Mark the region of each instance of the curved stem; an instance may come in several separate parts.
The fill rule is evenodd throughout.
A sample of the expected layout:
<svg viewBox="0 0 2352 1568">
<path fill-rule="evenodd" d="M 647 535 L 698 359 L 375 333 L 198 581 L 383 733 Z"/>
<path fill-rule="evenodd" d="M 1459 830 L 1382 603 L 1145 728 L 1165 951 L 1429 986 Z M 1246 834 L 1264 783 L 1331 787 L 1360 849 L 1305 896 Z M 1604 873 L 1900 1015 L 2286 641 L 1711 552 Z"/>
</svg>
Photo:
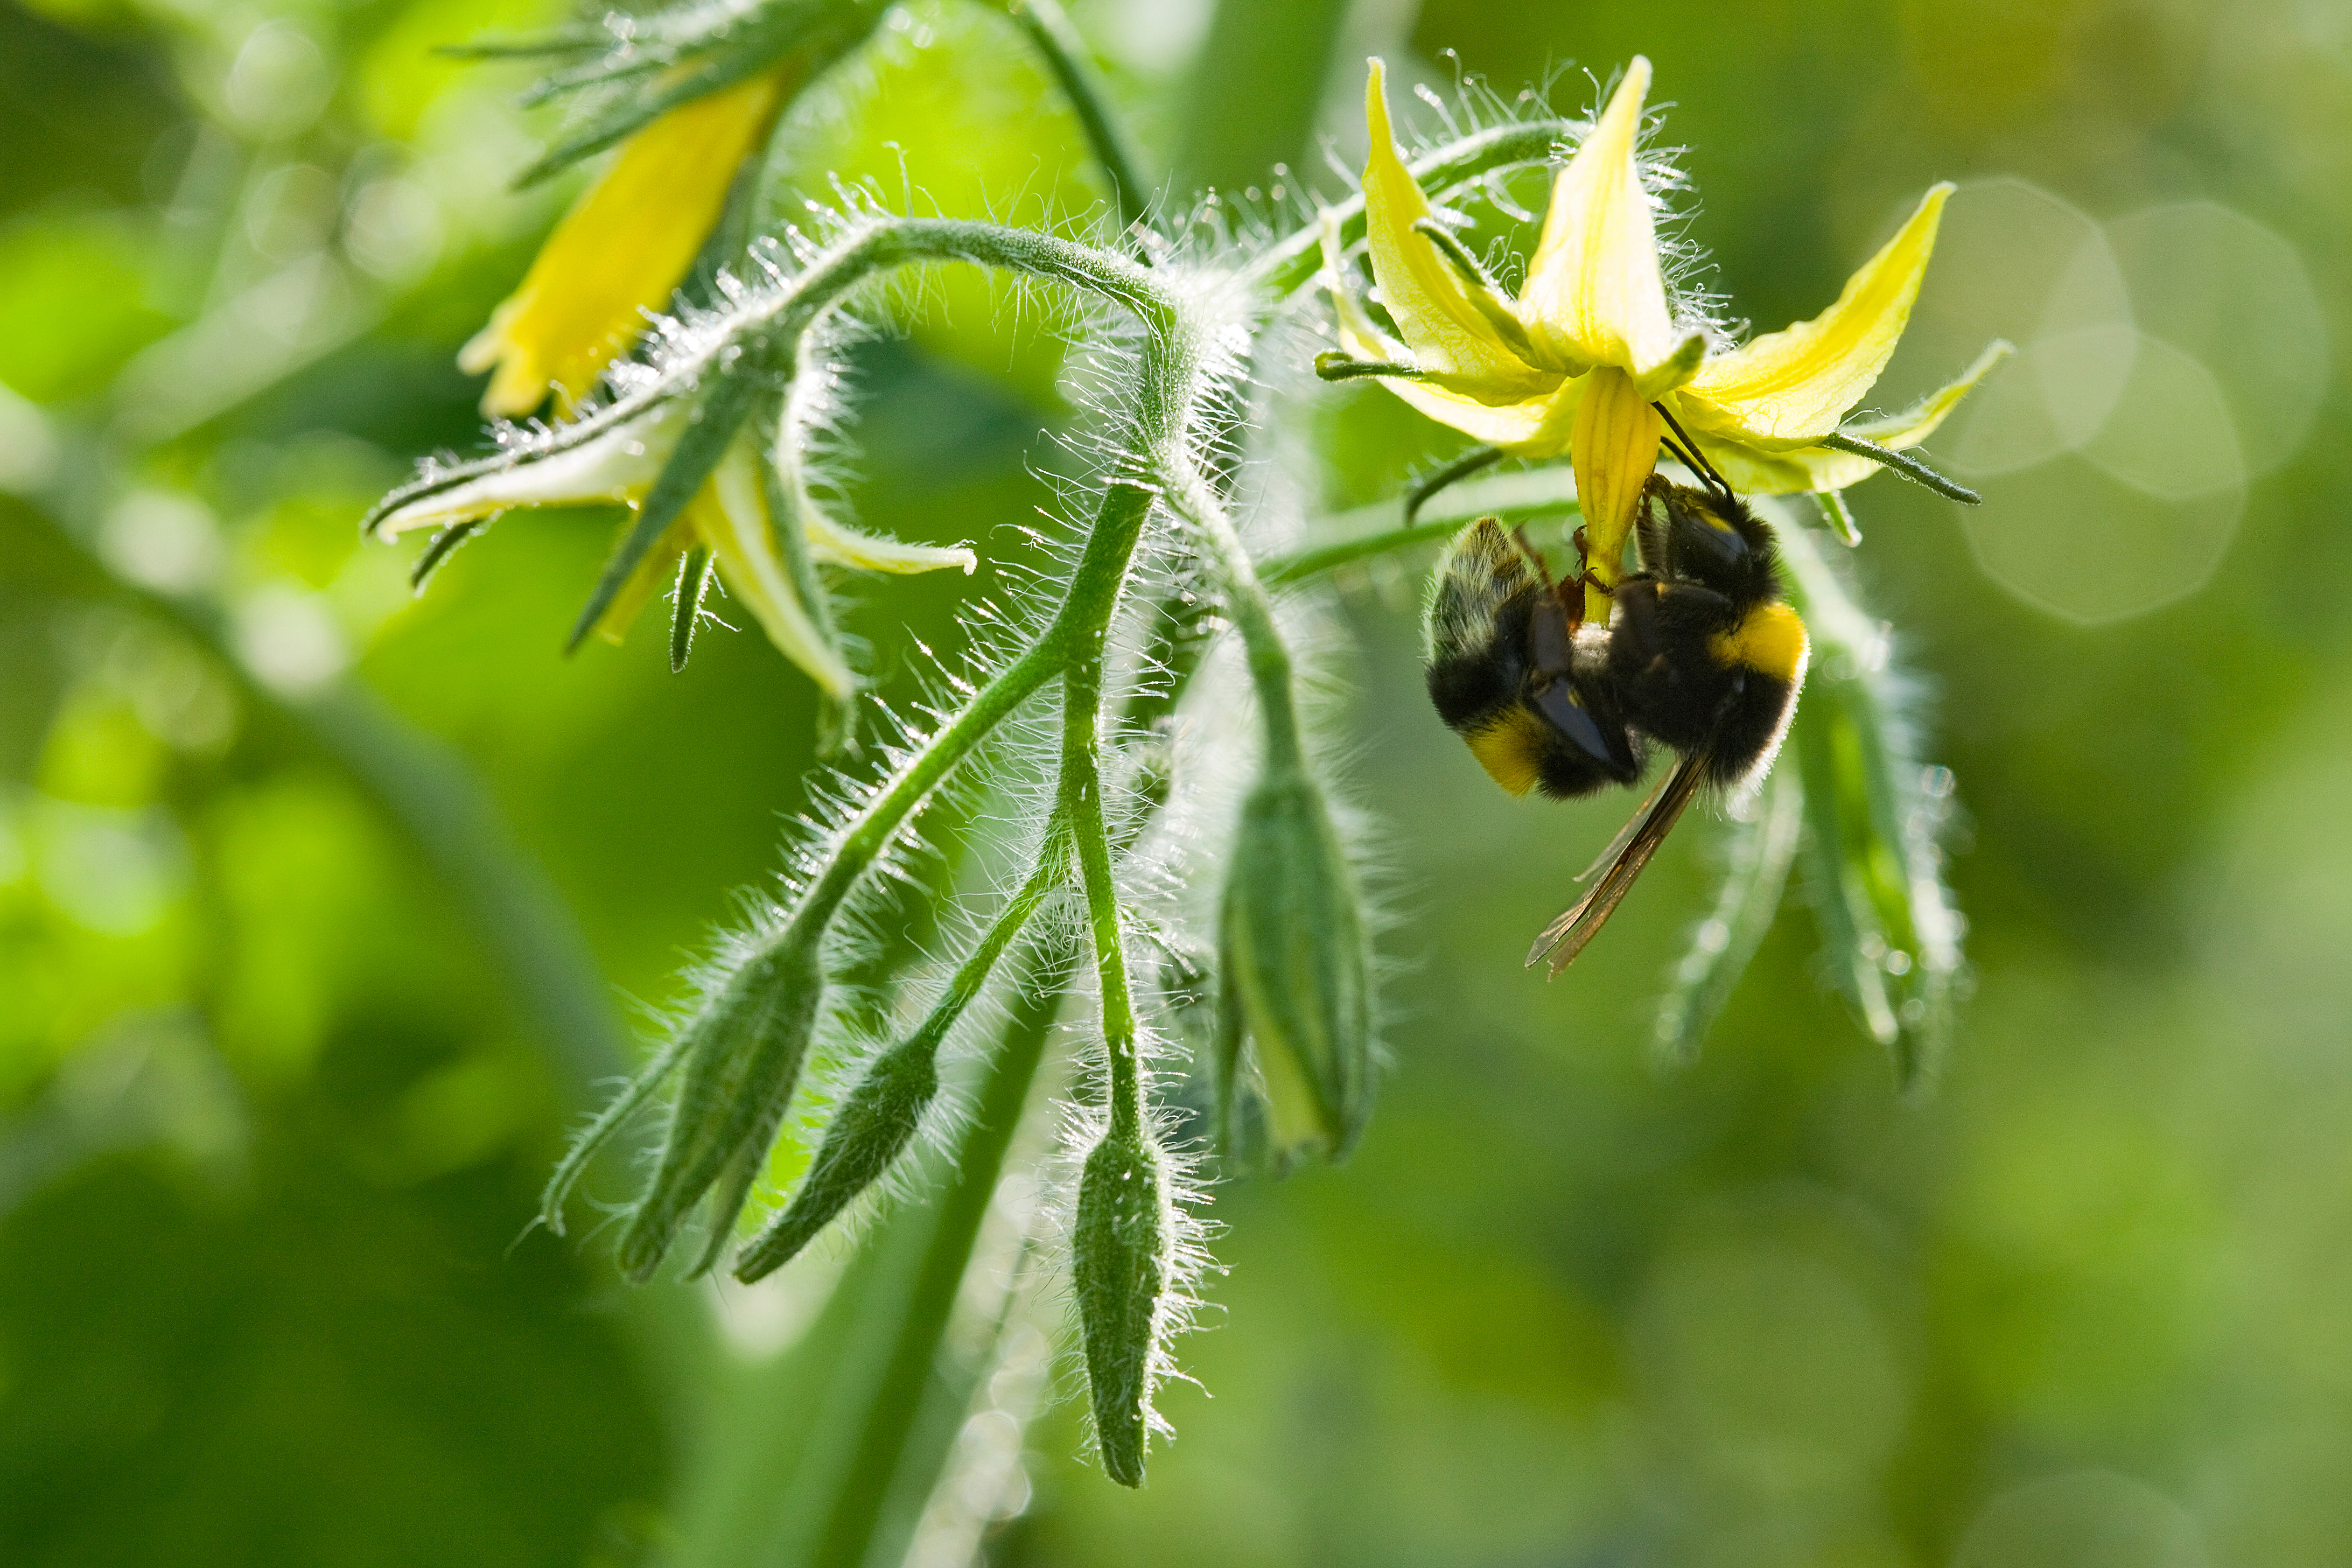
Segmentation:
<svg viewBox="0 0 2352 1568">
<path fill-rule="evenodd" d="M 1363 560 L 1423 544 L 1442 542 L 1462 530 L 1460 520 L 1448 520 L 1375 533 L 1279 557 L 1265 565 L 1264 579 L 1276 584 L 1297 582 Z"/>
</svg>

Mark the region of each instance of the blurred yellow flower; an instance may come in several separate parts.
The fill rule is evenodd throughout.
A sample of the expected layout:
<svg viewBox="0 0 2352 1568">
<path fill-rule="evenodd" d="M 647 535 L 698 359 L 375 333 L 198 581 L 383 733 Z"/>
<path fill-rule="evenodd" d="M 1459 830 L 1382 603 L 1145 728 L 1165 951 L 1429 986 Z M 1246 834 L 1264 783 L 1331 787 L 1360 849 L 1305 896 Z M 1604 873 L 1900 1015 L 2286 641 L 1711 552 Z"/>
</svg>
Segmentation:
<svg viewBox="0 0 2352 1568">
<path fill-rule="evenodd" d="M 611 165 L 551 232 L 522 282 L 459 353 L 458 363 L 467 374 L 493 373 L 480 406 L 492 417 L 521 417 L 535 411 L 553 387 L 561 413 L 570 414 L 610 362 L 635 343 L 648 310 L 664 310 L 716 225 L 740 165 L 772 127 L 799 64 L 791 61 L 669 110 L 624 142 Z"/>
<path fill-rule="evenodd" d="M 595 625 L 599 634 L 614 643 L 690 549 L 708 548 L 730 595 L 748 607 L 777 647 L 832 697 L 847 697 L 857 679 L 812 620 L 777 541 L 757 440 L 748 428 L 736 437 L 709 479 L 657 544 L 642 560 Z M 374 533 L 386 540 L 416 529 L 475 523 L 517 507 L 616 503 L 639 508 L 693 416 L 689 405 L 671 401 L 570 449 L 508 466 L 399 506 L 374 522 Z M 956 567 L 970 574 L 978 560 L 971 549 L 912 545 L 846 530 L 804 506 L 801 522 L 813 561 L 864 570 L 903 574 Z"/>
<path fill-rule="evenodd" d="M 1871 458 L 1823 444 L 1832 437 L 1858 437 L 1895 450 L 1921 442 L 2007 348 L 1997 343 L 1962 377 L 1901 416 L 1841 430 L 1839 422 L 1873 386 L 1906 324 L 1951 185 L 1933 187 L 1901 230 L 1850 279 L 1837 301 L 1818 317 L 1712 356 L 1705 330 L 1673 316 L 1664 286 L 1649 198 L 1635 159 L 1651 66 L 1637 56 L 1591 132 L 1558 176 L 1538 247 L 1517 300 L 1499 294 L 1442 226 L 1395 146 L 1386 108 L 1381 61 L 1371 60 L 1365 103 L 1371 149 L 1363 178 L 1369 256 L 1381 303 L 1403 341 L 1391 342 L 1346 288 L 1330 231 L 1325 242 L 1343 347 L 1357 358 L 1408 367 L 1414 374 L 1383 379 L 1392 392 L 1433 417 L 1517 457 L 1570 457 L 1581 503 L 1593 576 L 1613 584 L 1644 483 L 1654 468 L 1668 413 L 1734 488 L 1751 494 L 1838 490 L 1875 470 Z M 1606 595 L 1589 591 L 1588 615 L 1606 618 Z"/>
</svg>

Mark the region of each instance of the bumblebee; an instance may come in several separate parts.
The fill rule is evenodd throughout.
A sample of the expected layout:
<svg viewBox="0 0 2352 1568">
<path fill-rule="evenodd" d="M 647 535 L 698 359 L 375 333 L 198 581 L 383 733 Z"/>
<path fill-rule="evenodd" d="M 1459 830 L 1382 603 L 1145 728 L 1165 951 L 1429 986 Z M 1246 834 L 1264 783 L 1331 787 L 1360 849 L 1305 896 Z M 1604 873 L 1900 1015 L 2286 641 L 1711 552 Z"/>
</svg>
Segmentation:
<svg viewBox="0 0 2352 1568">
<path fill-rule="evenodd" d="M 1555 976 L 1592 940 L 1701 786 L 1738 787 L 1768 767 L 1790 720 L 1809 655 L 1805 627 L 1785 600 L 1772 530 L 1724 485 L 1695 489 L 1652 477 L 1634 532 L 1643 570 L 1614 586 L 1607 626 L 1582 623 L 1584 574 L 1556 584 L 1534 550 L 1491 517 L 1472 523 L 1452 542 L 1438 571 L 1425 621 L 1428 691 L 1440 716 L 1506 792 L 1570 799 L 1638 782 L 1654 749 L 1675 752 L 1678 761 L 1586 879 L 1600 873 L 1589 892 L 1538 938 L 1527 963 L 1550 957 Z"/>
</svg>

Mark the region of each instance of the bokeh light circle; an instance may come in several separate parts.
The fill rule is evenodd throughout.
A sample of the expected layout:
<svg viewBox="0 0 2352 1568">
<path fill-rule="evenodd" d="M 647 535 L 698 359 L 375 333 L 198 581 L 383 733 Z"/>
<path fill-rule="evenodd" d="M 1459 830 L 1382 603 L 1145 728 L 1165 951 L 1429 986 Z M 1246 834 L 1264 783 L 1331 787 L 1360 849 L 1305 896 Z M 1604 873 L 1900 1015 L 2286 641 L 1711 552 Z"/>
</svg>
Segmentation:
<svg viewBox="0 0 2352 1568">
<path fill-rule="evenodd" d="M 2147 208 L 2107 226 L 2108 242 L 2126 281 L 2136 321 L 2142 331 L 2195 357 L 2210 370 L 2228 399 L 2250 473 L 2266 474 L 2290 459 L 2305 442 L 2329 384 L 2332 356 L 2324 314 L 2301 258 L 2287 241 L 2252 218 L 2213 202 L 2195 201 Z"/>
<path fill-rule="evenodd" d="M 1981 507 L 1954 507 L 1982 570 L 2012 593 L 2060 617 L 2086 625 L 2111 622 L 2145 613 L 2192 593 L 2209 578 L 2226 554 L 2244 510 L 2246 472 L 2226 400 L 2211 374 L 2196 360 L 2165 342 L 2139 335 L 2123 393 L 2091 438 L 2028 467 L 1979 472 L 1965 459 L 1971 448 L 1958 443 L 1948 455 L 1954 468 L 1983 491 Z"/>
</svg>

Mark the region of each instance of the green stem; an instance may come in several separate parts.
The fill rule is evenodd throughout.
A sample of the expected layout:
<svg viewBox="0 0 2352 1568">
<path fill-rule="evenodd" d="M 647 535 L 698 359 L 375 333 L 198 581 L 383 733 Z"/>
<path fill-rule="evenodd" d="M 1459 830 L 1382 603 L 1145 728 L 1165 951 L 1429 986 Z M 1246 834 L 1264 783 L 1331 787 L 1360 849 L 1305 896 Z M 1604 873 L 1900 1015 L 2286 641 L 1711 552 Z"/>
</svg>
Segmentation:
<svg viewBox="0 0 2352 1568">
<path fill-rule="evenodd" d="M 1074 663 L 1065 677 L 1062 762 L 1057 806 L 1069 826 L 1087 905 L 1088 925 L 1098 978 L 1100 1022 L 1106 1056 L 1111 1125 L 1115 1131 L 1135 1135 L 1141 1131 L 1145 1105 L 1138 1047 L 1138 1029 L 1125 953 L 1119 905 L 1113 877 L 1111 850 L 1102 800 L 1099 731 L 1103 669 L 1099 655 Z"/>
<path fill-rule="evenodd" d="M 1463 529 L 1461 520 L 1448 520 L 1372 534 L 1286 555 L 1265 563 L 1264 580 L 1277 584 L 1300 581 L 1362 560 L 1448 539 Z"/>
<path fill-rule="evenodd" d="M 1150 186 L 1142 177 L 1139 166 L 1110 109 L 1103 85 L 1089 60 L 1087 47 L 1057 0 L 990 0 L 1030 41 L 1046 65 L 1080 122 L 1096 160 L 1111 189 L 1112 203 L 1123 230 L 1146 220 Z"/>
<path fill-rule="evenodd" d="M 1194 480 L 1173 487 L 1171 500 L 1181 512 L 1207 538 L 1224 582 L 1226 605 L 1242 637 L 1265 738 L 1267 771 L 1297 770 L 1304 762 L 1293 682 L 1292 660 L 1276 619 L 1271 602 L 1227 513 L 1205 485 Z"/>
<path fill-rule="evenodd" d="M 1940 496 L 1968 505 L 1981 505 L 1981 494 L 1952 480 L 1911 454 L 1840 431 L 1822 437 L 1822 446 L 1867 458 Z"/>
</svg>

